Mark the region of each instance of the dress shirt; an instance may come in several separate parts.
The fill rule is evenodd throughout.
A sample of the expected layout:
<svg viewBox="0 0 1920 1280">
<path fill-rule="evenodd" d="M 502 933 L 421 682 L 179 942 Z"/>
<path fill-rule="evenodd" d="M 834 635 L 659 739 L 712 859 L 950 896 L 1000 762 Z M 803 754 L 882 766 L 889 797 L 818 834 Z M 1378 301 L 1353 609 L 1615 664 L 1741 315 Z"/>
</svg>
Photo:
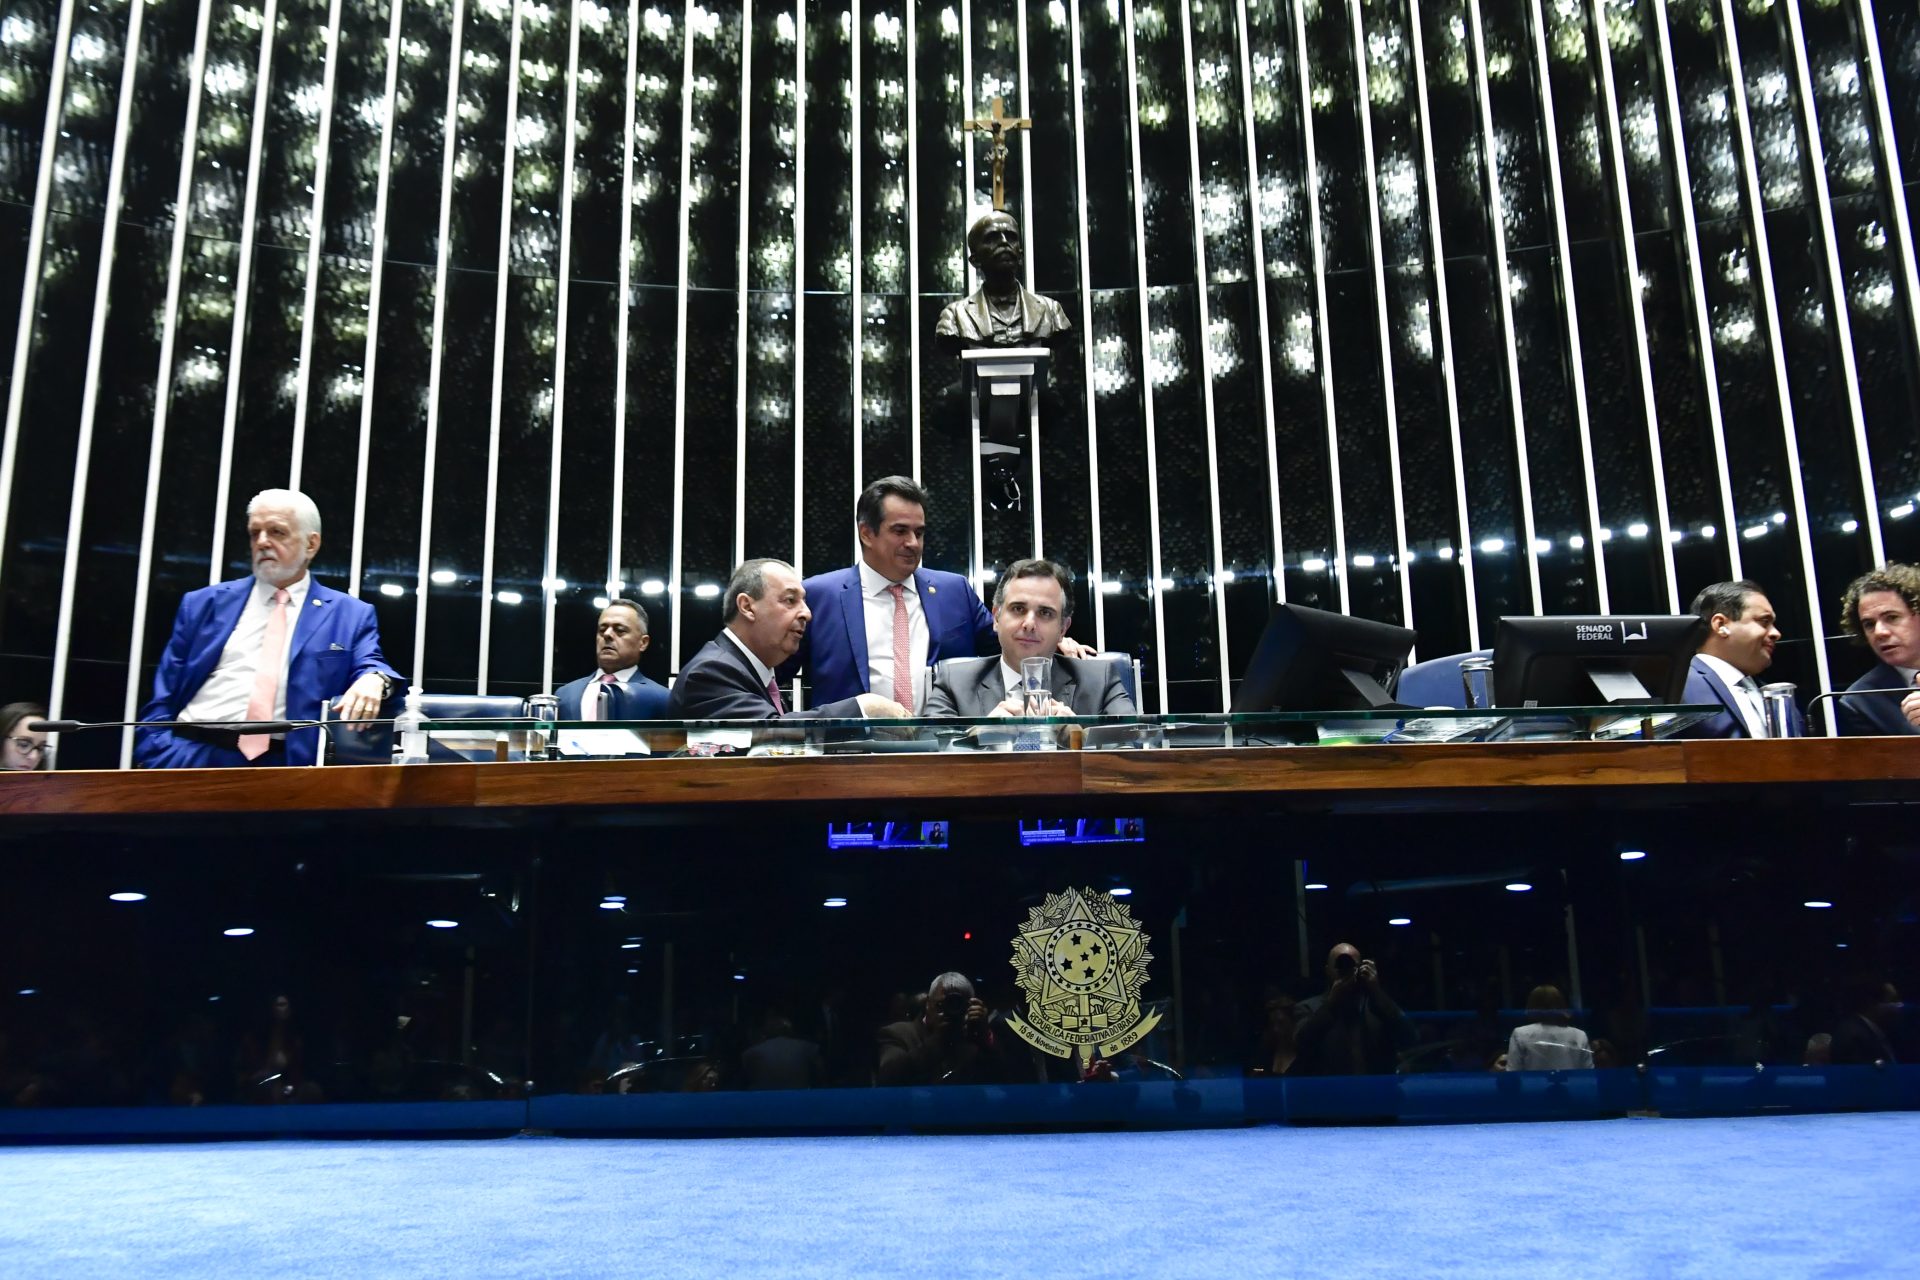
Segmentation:
<svg viewBox="0 0 1920 1280">
<path fill-rule="evenodd" d="M 1728 687 L 1738 701 L 1741 708 L 1743 721 L 1751 738 L 1768 738 L 1763 702 L 1756 679 L 1748 676 L 1732 664 L 1714 655 L 1701 653 L 1697 654 Z"/>
<path fill-rule="evenodd" d="M 183 721 L 213 723 L 246 719 L 253 692 L 256 672 L 265 635 L 275 586 L 256 578 L 248 598 L 214 668 L 196 694 L 176 716 Z M 286 719 L 287 672 L 296 642 L 296 633 L 312 579 L 304 573 L 299 581 L 287 588 L 286 630 L 272 719 Z"/>
<path fill-rule="evenodd" d="M 893 648 L 895 601 L 889 588 L 894 584 L 863 560 L 857 565 L 861 582 L 868 655 L 869 691 L 888 697 L 892 696 L 894 671 Z M 911 682 L 916 710 L 924 701 L 926 694 L 930 633 L 914 575 L 910 575 L 900 583 L 909 626 L 909 650 L 914 676 Z"/>
<path fill-rule="evenodd" d="M 1024 705 L 1025 693 L 1023 672 L 1009 665 L 1003 656 L 1000 661 L 999 666 L 1007 692 L 1007 696 Z"/>
</svg>

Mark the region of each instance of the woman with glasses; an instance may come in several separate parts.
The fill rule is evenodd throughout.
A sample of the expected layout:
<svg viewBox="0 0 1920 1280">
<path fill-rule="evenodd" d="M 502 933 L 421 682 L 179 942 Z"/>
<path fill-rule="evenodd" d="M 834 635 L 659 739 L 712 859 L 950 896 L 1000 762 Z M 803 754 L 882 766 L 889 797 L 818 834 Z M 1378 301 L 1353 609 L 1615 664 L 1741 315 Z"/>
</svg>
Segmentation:
<svg viewBox="0 0 1920 1280">
<path fill-rule="evenodd" d="M 11 771 L 27 771 L 48 769 L 50 758 L 44 732 L 27 730 L 26 723 L 46 719 L 46 710 L 37 704 L 19 702 L 0 707 L 0 769 Z"/>
</svg>

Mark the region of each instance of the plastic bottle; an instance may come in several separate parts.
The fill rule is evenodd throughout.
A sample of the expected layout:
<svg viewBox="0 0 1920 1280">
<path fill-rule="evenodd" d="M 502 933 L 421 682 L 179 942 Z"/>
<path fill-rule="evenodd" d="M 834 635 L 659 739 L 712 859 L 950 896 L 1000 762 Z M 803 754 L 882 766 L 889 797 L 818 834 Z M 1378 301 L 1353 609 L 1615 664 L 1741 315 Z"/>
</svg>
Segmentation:
<svg viewBox="0 0 1920 1280">
<path fill-rule="evenodd" d="M 395 762 L 401 764 L 426 763 L 429 759 L 427 737 L 424 727 L 425 717 L 421 709 L 422 689 L 418 686 L 411 686 L 406 697 L 403 712 L 394 720 Z"/>
</svg>

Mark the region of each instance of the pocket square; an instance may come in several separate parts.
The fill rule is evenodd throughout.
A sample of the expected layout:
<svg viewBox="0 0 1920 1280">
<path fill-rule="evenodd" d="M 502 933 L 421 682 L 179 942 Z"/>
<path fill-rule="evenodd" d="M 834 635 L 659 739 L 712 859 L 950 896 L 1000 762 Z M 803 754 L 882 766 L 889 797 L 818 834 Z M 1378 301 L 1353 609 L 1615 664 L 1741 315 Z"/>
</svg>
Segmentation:
<svg viewBox="0 0 1920 1280">
<path fill-rule="evenodd" d="M 329 651 L 344 651 L 345 647 L 337 642 L 335 643 L 330 643 L 328 647 Z"/>
</svg>

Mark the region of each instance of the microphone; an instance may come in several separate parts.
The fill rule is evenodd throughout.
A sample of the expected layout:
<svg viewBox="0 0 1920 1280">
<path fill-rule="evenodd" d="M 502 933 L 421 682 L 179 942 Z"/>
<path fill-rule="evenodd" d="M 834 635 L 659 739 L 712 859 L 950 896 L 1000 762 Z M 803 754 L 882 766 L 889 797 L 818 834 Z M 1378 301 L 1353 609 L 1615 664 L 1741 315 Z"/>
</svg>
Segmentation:
<svg viewBox="0 0 1920 1280">
<path fill-rule="evenodd" d="M 1838 690 L 1820 694 L 1809 701 L 1804 712 L 1810 721 L 1814 707 L 1824 700 L 1869 695 L 1891 695 L 1903 698 L 1910 694 L 1920 692 L 1920 687 L 1901 687 L 1849 690 Z"/>
</svg>

